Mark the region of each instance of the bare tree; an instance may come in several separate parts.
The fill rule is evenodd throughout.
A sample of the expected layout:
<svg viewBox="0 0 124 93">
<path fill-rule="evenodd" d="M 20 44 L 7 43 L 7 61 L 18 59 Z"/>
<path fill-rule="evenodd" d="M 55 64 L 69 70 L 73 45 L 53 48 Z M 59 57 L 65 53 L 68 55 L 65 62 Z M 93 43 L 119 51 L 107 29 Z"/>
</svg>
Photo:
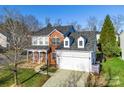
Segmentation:
<svg viewBox="0 0 124 93">
<path fill-rule="evenodd" d="M 70 25 L 72 25 L 77 31 L 81 31 L 81 25 L 79 24 L 75 21 L 71 22 Z"/>
<path fill-rule="evenodd" d="M 31 31 L 38 31 L 41 25 L 40 25 L 38 20 L 33 16 L 32 15 L 28 15 L 24 17 L 25 24 L 28 26 L 28 30 Z"/>
<path fill-rule="evenodd" d="M 60 26 L 62 24 L 62 20 L 61 19 L 57 19 L 54 25 L 56 26 Z"/>
<path fill-rule="evenodd" d="M 123 25 L 124 25 L 124 16 L 122 15 L 116 15 L 118 16 L 113 16 L 112 19 L 114 25 L 117 33 L 120 33 Z"/>
<path fill-rule="evenodd" d="M 46 23 L 47 27 L 51 27 L 52 25 L 50 22 L 50 18 L 48 17 L 45 18 L 45 25 Z"/>
<path fill-rule="evenodd" d="M 95 26 L 96 28 L 97 26 L 97 21 L 96 17 L 93 16 L 93 17 L 90 16 L 87 20 L 87 22 L 88 30 L 93 31 Z"/>
<path fill-rule="evenodd" d="M 24 23 L 22 15 L 19 14 L 10 9 L 4 9 L 5 14 L 4 14 L 3 18 L 4 16 L 4 20 L 0 27 L 1 30 L 5 31 L 9 31 L 11 35 L 11 43 L 10 41 L 11 45 L 11 46 L 14 51 L 14 59 L 8 58 L 10 59 L 12 59 L 10 60 L 14 62 L 14 69 L 13 67 L 14 75 L 14 80 L 16 85 L 18 85 L 17 66 L 18 63 L 20 59 L 19 57 L 22 50 L 23 52 L 23 50 L 28 44 L 28 42 L 27 42 L 29 38 L 28 39 L 29 33 L 27 32 L 28 30 L 25 24 Z"/>
</svg>

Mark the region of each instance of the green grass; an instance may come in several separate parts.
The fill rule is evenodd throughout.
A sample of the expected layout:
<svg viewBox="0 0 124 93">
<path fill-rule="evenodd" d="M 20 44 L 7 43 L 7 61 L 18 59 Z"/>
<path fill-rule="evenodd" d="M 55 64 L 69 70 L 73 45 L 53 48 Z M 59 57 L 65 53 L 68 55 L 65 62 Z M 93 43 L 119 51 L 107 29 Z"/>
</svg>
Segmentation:
<svg viewBox="0 0 124 93">
<path fill-rule="evenodd" d="M 30 69 L 24 70 L 26 69 L 21 69 L 19 73 L 22 73 L 18 75 L 20 76 L 18 76 L 19 78 L 20 83 L 24 86 L 27 87 L 35 87 L 42 86 L 49 77 L 46 75 L 39 74 L 34 72 L 34 70 Z"/>
<path fill-rule="evenodd" d="M 18 74 L 18 75 L 19 84 L 21 84 L 21 86 L 28 87 L 38 87 L 43 85 L 49 77 L 46 75 L 39 74 L 34 72 L 34 70 L 30 69 L 19 69 Z M 0 86 L 3 87 L 8 87 L 12 85 L 13 83 L 14 85 L 13 75 L 10 71 L 6 69 L 7 70 L 0 71 Z"/>
<path fill-rule="evenodd" d="M 121 86 L 119 87 L 123 86 L 124 88 L 124 61 L 122 60 L 120 59 L 122 58 L 118 58 L 116 57 L 114 58 L 108 59 L 104 64 L 103 62 L 102 72 L 108 81 L 109 81 L 107 86 Z"/>
<path fill-rule="evenodd" d="M 0 87 L 4 87 L 12 85 L 14 80 L 13 79 L 13 75 L 11 71 L 5 69 L 3 70 L 0 69 Z"/>
</svg>

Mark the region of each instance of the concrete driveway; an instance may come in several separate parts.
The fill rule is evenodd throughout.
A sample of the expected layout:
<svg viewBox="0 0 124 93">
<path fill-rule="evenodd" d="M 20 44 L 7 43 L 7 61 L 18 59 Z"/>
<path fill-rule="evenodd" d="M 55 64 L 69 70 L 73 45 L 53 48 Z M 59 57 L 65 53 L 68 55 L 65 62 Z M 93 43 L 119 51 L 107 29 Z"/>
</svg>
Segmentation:
<svg viewBox="0 0 124 93">
<path fill-rule="evenodd" d="M 86 83 L 87 83 L 87 79 L 89 74 L 85 72 L 77 71 L 67 70 L 59 69 L 43 86 L 44 87 L 85 87 Z"/>
</svg>

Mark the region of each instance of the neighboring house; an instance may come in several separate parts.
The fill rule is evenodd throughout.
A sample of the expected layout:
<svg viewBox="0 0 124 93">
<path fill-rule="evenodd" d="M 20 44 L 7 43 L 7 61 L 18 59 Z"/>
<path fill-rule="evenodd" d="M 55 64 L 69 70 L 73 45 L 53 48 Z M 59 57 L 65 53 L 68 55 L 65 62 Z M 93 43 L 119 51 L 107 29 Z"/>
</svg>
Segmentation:
<svg viewBox="0 0 124 93">
<path fill-rule="evenodd" d="M 42 63 L 47 64 L 47 61 L 49 65 L 53 65 L 58 67 L 62 69 L 68 69 L 81 71 L 85 71 L 90 72 L 92 69 L 92 63 L 95 63 L 95 55 L 96 49 L 95 51 L 96 45 L 96 32 L 94 31 L 89 31 L 77 32 L 71 25 L 69 26 L 63 26 L 51 27 L 53 26 L 46 27 L 40 30 L 41 31 L 33 32 L 32 35 L 32 45 L 26 49 L 27 51 L 27 60 L 32 62 L 33 63 Z M 32 51 L 32 58 L 30 59 L 28 55 L 30 51 L 31 53 Z"/>
<path fill-rule="evenodd" d="M 97 42 L 99 42 L 100 37 L 100 33 L 102 33 L 97 31 L 96 38 L 97 38 Z M 116 33 L 116 41 L 119 41 L 119 35 L 120 34 Z"/>
<path fill-rule="evenodd" d="M 2 33 L 0 33 L 0 46 L 4 48 L 7 48 L 7 42 L 8 44 L 7 40 L 7 37 Z"/>
<path fill-rule="evenodd" d="M 8 49 L 10 45 L 10 41 L 9 43 L 11 36 L 10 38 L 10 34 L 9 31 L 1 31 L 0 29 L 0 46 L 4 48 L 4 49 Z"/>
<path fill-rule="evenodd" d="M 124 61 L 124 33 L 123 31 L 120 35 L 120 45 L 122 52 L 122 58 Z"/>
</svg>

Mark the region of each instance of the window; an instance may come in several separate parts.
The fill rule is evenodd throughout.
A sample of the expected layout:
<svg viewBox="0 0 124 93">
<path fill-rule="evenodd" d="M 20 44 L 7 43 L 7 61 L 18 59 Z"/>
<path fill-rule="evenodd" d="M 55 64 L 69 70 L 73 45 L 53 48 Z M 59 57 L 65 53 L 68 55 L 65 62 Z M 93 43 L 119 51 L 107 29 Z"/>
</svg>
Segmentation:
<svg viewBox="0 0 124 93">
<path fill-rule="evenodd" d="M 42 45 L 43 43 L 43 41 L 39 41 L 39 44 Z"/>
<path fill-rule="evenodd" d="M 39 45 L 43 45 L 41 46 L 45 45 L 48 45 L 48 37 L 42 37 L 44 36 L 40 37 L 39 38 Z"/>
<path fill-rule="evenodd" d="M 32 45 L 37 45 L 38 44 L 37 39 L 38 38 L 34 37 L 32 39 Z"/>
<path fill-rule="evenodd" d="M 79 46 L 83 46 L 83 41 L 79 41 Z"/>
<path fill-rule="evenodd" d="M 38 45 L 42 46 L 50 44 L 49 43 L 49 38 L 45 36 L 46 37 L 42 36 L 36 36 L 38 37 L 34 36 L 36 37 L 32 37 L 32 45 Z"/>
<path fill-rule="evenodd" d="M 37 40 L 36 40 L 32 43 L 35 45 L 37 45 Z"/>
<path fill-rule="evenodd" d="M 70 44 L 70 41 L 68 37 L 67 36 L 64 40 L 64 46 L 65 48 L 69 48 L 70 47 L 69 42 Z"/>
<path fill-rule="evenodd" d="M 79 37 L 78 40 L 78 48 L 84 48 L 84 38 L 83 37 Z"/>
<path fill-rule="evenodd" d="M 45 45 L 48 45 L 48 41 L 45 41 Z"/>
<path fill-rule="evenodd" d="M 60 45 L 60 39 L 58 38 L 52 38 L 52 44 L 58 45 L 59 43 Z"/>
<path fill-rule="evenodd" d="M 39 45 L 42 45 L 43 43 L 43 38 L 41 36 L 39 39 Z"/>
<path fill-rule="evenodd" d="M 65 41 L 65 46 L 68 46 L 68 41 Z"/>
<path fill-rule="evenodd" d="M 52 59 L 56 59 L 56 53 L 52 53 Z"/>
<path fill-rule="evenodd" d="M 45 37 L 45 41 L 44 39 L 45 42 L 45 45 L 48 45 L 48 37 Z"/>
</svg>

